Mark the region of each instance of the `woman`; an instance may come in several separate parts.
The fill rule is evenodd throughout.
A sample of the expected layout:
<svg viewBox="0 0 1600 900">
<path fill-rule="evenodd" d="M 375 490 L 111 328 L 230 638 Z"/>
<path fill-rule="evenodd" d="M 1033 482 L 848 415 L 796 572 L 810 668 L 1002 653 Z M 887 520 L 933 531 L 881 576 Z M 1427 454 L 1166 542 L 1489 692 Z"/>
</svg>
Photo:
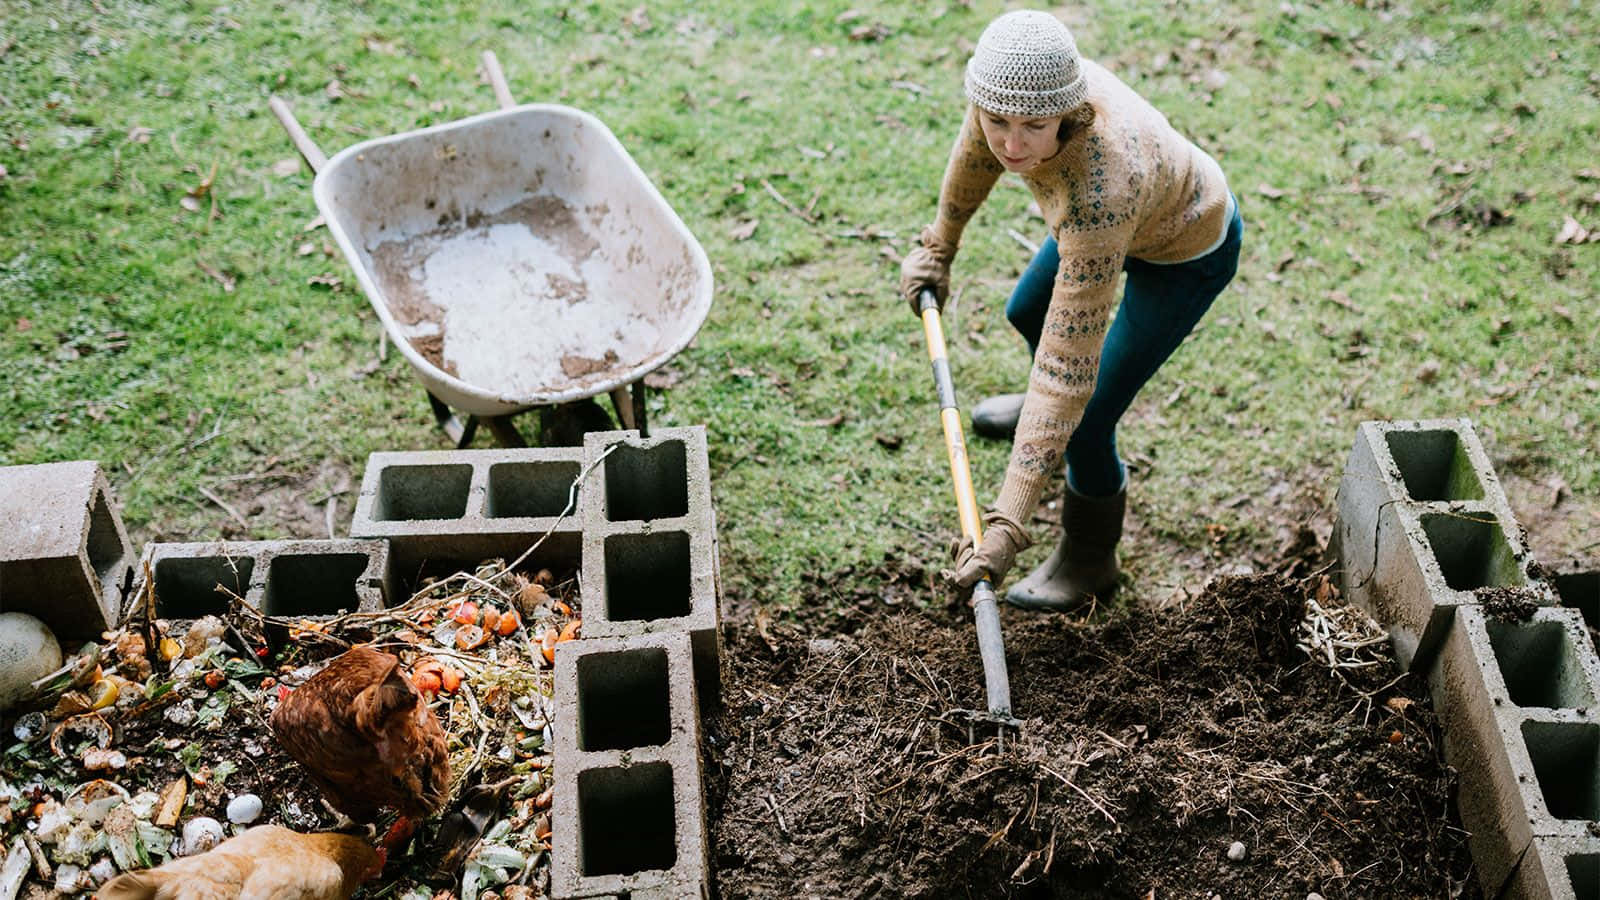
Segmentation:
<svg viewBox="0 0 1600 900">
<path fill-rule="evenodd" d="M 1049 476 L 1065 457 L 1067 469 L 1062 541 L 1047 561 L 1009 590 L 1007 600 L 1021 607 L 1068 610 L 1115 590 L 1119 576 L 1114 549 L 1120 539 L 1126 499 L 1126 472 L 1116 450 L 1115 427 L 1143 386 L 1189 333 L 1236 271 L 1243 223 L 1218 163 L 1171 127 L 1165 117 L 1108 71 L 1081 57 L 1067 28 L 1047 12 L 1019 11 L 1002 15 L 985 28 L 966 70 L 967 114 L 943 178 L 937 216 L 902 263 L 901 291 L 916 311 L 921 290 L 932 287 L 942 304 L 948 291 L 950 267 L 965 226 L 1003 172 L 1017 173 L 1032 192 L 1052 232 L 1016 286 L 1005 315 L 1027 341 L 1034 360 L 1026 393 L 985 399 L 973 413 L 976 432 L 1015 438 L 1000 497 L 985 513 L 982 545 L 958 544 L 952 581 L 965 589 L 986 574 L 998 584 L 1019 552 L 1032 544 L 1026 528 Z M 1107 328 L 1122 271 L 1128 278 L 1114 324 Z"/>
</svg>

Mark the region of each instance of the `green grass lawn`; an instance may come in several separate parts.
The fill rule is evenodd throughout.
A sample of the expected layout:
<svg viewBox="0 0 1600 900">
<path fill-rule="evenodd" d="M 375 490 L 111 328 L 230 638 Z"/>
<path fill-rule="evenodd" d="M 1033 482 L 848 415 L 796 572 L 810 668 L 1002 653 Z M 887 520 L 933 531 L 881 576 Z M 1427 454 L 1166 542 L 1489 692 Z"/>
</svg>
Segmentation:
<svg viewBox="0 0 1600 900">
<path fill-rule="evenodd" d="M 378 362 L 379 323 L 323 229 L 312 230 L 311 176 L 266 108 L 270 94 L 285 96 L 325 151 L 493 108 L 478 54 L 496 50 L 518 100 L 569 103 L 606 121 L 705 247 L 717 277 L 714 307 L 693 345 L 672 364 L 680 380 L 651 401 L 654 424 L 707 426 L 728 588 L 775 611 L 802 602 L 806 574 L 864 571 L 888 554 L 932 566 L 955 527 L 945 460 L 919 327 L 894 294 L 899 255 L 932 213 L 941 170 L 961 112 L 960 70 L 980 30 L 1004 5 L 855 3 L 535 4 L 24 2 L 11 0 L 0 38 L 0 464 L 95 458 L 104 464 L 137 540 L 326 535 L 317 501 L 342 495 L 345 521 L 368 452 L 443 447 L 416 379 L 397 352 Z M 1158 593 L 1184 577 L 1177 556 L 1271 546 L 1284 485 L 1327 502 L 1360 420 L 1469 415 L 1506 471 L 1567 483 L 1580 537 L 1596 530 L 1600 244 L 1557 244 L 1565 216 L 1600 232 L 1600 28 L 1581 2 L 1094 2 L 1060 9 L 1086 55 L 1104 61 L 1221 161 L 1248 220 L 1240 275 L 1199 331 L 1147 389 L 1120 435 L 1134 469 L 1134 584 Z M 1019 182 L 1004 180 L 975 220 L 956 266 L 950 352 L 962 403 L 1024 384 L 1026 352 L 999 312 L 1028 255 L 1009 230 L 1038 241 L 1044 230 Z M 981 503 L 997 490 L 1008 447 L 971 442 Z M 222 498 L 251 523 L 244 529 L 202 490 Z M 813 219 L 786 211 L 765 184 Z"/>
</svg>

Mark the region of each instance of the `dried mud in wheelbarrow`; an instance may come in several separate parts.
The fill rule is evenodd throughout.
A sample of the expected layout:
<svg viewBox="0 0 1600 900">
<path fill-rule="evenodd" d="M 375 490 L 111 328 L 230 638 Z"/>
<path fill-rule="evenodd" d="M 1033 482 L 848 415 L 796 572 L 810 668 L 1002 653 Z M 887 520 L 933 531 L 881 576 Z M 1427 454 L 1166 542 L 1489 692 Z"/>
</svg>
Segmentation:
<svg viewBox="0 0 1600 900">
<path fill-rule="evenodd" d="M 1270 576 L 1220 578 L 1184 609 L 1120 611 L 1103 624 L 1007 611 L 1005 624 L 1014 703 L 1027 725 L 1002 751 L 969 746 L 965 730 L 939 724 L 936 715 L 981 702 L 983 691 L 969 619 L 961 608 L 910 609 L 910 600 L 929 596 L 923 572 L 891 569 L 818 585 L 817 607 L 853 603 L 842 615 L 800 625 L 744 624 L 728 628 L 723 713 L 712 723 L 708 789 L 718 883 L 723 897 L 1304 897 L 1313 890 L 1328 898 L 1478 896 L 1465 839 L 1453 809 L 1454 776 L 1442 761 L 1439 729 L 1419 678 L 1396 678 L 1388 664 L 1334 672 L 1295 646 L 1306 604 L 1303 586 Z M 1234 841 L 1243 845 L 1243 859 L 1228 859 Z"/>
</svg>

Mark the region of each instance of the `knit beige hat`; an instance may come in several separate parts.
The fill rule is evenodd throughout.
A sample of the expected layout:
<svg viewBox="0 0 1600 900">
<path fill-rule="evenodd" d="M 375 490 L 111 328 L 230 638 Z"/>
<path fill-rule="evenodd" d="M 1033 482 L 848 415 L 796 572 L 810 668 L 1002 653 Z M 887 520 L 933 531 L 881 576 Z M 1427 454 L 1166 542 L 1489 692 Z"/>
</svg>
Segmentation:
<svg viewBox="0 0 1600 900">
<path fill-rule="evenodd" d="M 1082 103 L 1087 89 L 1075 41 L 1066 26 L 1047 12 L 1022 10 L 1006 13 L 993 20 L 984 30 L 966 70 L 965 89 L 968 99 L 981 109 L 998 114 L 1045 117 L 1062 115 Z"/>
</svg>

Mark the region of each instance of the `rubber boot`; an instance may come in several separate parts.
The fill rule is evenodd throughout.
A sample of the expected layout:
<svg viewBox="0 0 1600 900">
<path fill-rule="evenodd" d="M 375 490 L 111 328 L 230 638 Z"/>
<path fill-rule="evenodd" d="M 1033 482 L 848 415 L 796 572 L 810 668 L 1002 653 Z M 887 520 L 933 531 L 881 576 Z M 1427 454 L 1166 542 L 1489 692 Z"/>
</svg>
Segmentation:
<svg viewBox="0 0 1600 900">
<path fill-rule="evenodd" d="M 1006 594 L 1007 603 L 1023 608 L 1071 612 L 1095 599 L 1106 600 L 1117 590 L 1119 571 L 1115 551 L 1121 536 L 1126 503 L 1126 488 L 1111 496 L 1098 498 L 1082 496 L 1067 486 L 1064 497 L 1062 514 L 1063 534 L 1059 544 L 1045 562 L 1013 586 Z"/>
<path fill-rule="evenodd" d="M 982 437 L 1005 439 L 1012 438 L 1016 429 L 1025 394 L 998 395 L 982 399 L 972 411 L 972 423 L 974 432 Z"/>
</svg>

